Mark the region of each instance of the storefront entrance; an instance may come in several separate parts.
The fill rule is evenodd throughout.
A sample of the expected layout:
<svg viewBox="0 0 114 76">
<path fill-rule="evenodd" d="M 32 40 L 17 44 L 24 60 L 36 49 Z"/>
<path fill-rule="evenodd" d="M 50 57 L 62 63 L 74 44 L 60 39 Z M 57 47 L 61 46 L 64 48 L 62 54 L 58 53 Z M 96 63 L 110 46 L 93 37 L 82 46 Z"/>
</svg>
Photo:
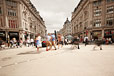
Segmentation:
<svg viewBox="0 0 114 76">
<path fill-rule="evenodd" d="M 6 36 L 5 31 L 0 31 L 0 38 L 4 41 L 6 41 Z"/>
<path fill-rule="evenodd" d="M 93 31 L 92 33 L 92 37 L 93 39 L 100 38 L 98 39 L 102 38 L 102 31 Z"/>
<path fill-rule="evenodd" d="M 16 40 L 19 40 L 19 33 L 17 32 L 9 32 L 9 37 L 11 41 L 12 38 L 16 38 Z"/>
<path fill-rule="evenodd" d="M 114 30 L 105 30 L 104 34 L 104 38 L 111 38 L 111 39 L 114 43 Z"/>
</svg>

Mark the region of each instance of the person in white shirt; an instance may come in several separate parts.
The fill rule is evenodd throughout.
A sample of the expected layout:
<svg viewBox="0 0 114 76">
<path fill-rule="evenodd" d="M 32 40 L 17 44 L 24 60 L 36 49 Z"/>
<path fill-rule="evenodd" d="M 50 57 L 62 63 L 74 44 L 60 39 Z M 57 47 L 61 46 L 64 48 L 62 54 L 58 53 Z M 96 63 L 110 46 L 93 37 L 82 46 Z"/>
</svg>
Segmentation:
<svg viewBox="0 0 114 76">
<path fill-rule="evenodd" d="M 30 46 L 30 42 L 31 43 L 29 38 L 28 37 L 26 41 L 28 48 Z"/>
<path fill-rule="evenodd" d="M 31 45 L 34 46 L 34 39 L 32 37 L 31 39 L 30 42 L 31 40 Z"/>
<path fill-rule="evenodd" d="M 89 41 L 87 36 L 84 37 L 85 47 L 88 43 L 88 41 Z"/>
</svg>

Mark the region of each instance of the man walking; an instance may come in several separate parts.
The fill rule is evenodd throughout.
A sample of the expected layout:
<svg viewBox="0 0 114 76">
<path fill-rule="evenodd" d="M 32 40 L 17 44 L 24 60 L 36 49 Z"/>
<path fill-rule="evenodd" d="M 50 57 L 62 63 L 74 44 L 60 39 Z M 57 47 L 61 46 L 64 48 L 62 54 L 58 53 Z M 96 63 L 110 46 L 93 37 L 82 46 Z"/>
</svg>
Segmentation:
<svg viewBox="0 0 114 76">
<path fill-rule="evenodd" d="M 55 42 L 56 38 L 55 40 L 55 35 L 53 34 L 51 34 L 51 43 L 54 47 L 56 51 L 57 50 L 56 47 L 56 43 Z"/>
<path fill-rule="evenodd" d="M 84 38 L 85 46 L 88 44 L 88 37 L 86 35 Z"/>
</svg>

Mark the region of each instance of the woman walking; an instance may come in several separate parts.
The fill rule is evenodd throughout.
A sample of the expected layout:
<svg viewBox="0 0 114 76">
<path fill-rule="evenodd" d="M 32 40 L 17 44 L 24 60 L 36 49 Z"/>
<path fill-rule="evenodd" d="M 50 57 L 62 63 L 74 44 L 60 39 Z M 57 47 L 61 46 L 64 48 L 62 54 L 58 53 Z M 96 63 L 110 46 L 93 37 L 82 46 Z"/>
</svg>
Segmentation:
<svg viewBox="0 0 114 76">
<path fill-rule="evenodd" d="M 37 52 L 39 52 L 39 48 L 41 47 L 41 37 L 39 33 L 36 37 L 36 42 Z"/>
</svg>

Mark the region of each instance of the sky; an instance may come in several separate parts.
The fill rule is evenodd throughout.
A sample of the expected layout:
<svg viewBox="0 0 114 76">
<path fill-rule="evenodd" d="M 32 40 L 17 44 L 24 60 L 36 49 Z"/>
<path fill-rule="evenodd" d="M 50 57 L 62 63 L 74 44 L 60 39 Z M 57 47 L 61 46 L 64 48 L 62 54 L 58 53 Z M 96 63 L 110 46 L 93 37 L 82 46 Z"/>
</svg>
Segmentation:
<svg viewBox="0 0 114 76">
<path fill-rule="evenodd" d="M 63 25 L 67 18 L 69 18 L 70 21 L 71 19 L 72 14 L 70 13 L 72 13 L 79 2 L 81 0 L 31 0 L 31 1 L 36 8 L 40 13 L 41 17 L 44 19 L 46 27 L 47 27 L 47 32 L 49 33 L 53 33 L 55 29 L 56 30 L 59 31 L 63 26 Z"/>
</svg>

